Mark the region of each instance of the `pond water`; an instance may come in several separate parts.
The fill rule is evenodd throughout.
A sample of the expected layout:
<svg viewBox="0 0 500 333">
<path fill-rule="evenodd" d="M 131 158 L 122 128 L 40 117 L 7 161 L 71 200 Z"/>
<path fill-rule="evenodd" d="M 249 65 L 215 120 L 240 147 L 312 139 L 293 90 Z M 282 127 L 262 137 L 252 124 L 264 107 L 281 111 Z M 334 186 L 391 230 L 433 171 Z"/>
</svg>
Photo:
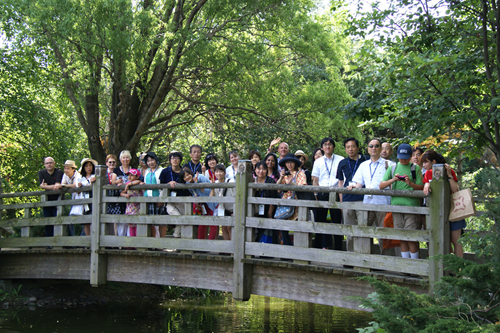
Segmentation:
<svg viewBox="0 0 500 333">
<path fill-rule="evenodd" d="M 207 299 L 200 301 L 189 301 L 177 300 L 157 302 L 140 302 L 113 304 L 75 308 L 29 308 L 0 311 L 0 332 L 76 332 L 169 332 L 173 333 L 224 332 L 291 332 L 298 333 L 357 332 L 356 328 L 365 327 L 371 319 L 370 313 L 340 308 L 253 295 L 248 302 L 235 302 L 230 294 L 217 299 Z"/>
</svg>

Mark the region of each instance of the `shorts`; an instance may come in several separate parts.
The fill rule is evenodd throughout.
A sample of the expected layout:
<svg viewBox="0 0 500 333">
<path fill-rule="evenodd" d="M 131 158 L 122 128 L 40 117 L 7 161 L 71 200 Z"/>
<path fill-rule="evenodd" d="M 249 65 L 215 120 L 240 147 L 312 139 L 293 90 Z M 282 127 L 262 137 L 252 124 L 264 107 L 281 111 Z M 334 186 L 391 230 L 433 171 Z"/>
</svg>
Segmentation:
<svg viewBox="0 0 500 333">
<path fill-rule="evenodd" d="M 421 228 L 421 219 L 420 215 L 415 214 L 401 213 L 393 213 L 394 228 L 397 229 L 416 230 L 420 230 Z"/>
<path fill-rule="evenodd" d="M 465 219 L 460 220 L 455 222 L 450 222 L 450 231 L 460 230 L 461 229 L 465 229 L 466 225 L 466 223 Z"/>
</svg>

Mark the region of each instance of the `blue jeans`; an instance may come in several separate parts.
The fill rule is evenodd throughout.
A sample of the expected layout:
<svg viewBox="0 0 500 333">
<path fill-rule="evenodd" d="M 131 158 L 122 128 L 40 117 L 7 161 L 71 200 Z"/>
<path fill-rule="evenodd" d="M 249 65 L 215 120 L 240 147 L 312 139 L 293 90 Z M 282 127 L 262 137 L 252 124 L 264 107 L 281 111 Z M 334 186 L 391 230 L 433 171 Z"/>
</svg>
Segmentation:
<svg viewBox="0 0 500 333">
<path fill-rule="evenodd" d="M 46 217 L 56 217 L 57 215 L 57 206 L 53 206 L 51 207 L 43 207 L 43 216 Z M 53 237 L 54 233 L 54 229 L 53 225 L 46 225 L 45 228 L 45 232 L 44 230 L 45 237 Z"/>
</svg>

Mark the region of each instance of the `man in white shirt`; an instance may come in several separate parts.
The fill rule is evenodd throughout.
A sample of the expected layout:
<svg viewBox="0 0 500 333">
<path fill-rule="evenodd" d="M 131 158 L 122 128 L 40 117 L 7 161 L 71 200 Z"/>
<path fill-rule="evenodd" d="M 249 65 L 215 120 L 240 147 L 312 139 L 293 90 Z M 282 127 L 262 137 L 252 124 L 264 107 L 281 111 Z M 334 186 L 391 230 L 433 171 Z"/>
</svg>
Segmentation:
<svg viewBox="0 0 500 333">
<path fill-rule="evenodd" d="M 356 183 L 356 188 L 361 188 L 364 186 L 369 189 L 378 189 L 386 171 L 386 167 L 390 168 L 394 163 L 381 157 L 382 147 L 380 140 L 376 139 L 372 139 L 368 145 L 368 151 L 371 159 L 361 163 L 352 180 L 352 181 Z M 363 203 L 368 204 L 373 204 L 390 205 L 391 200 L 391 196 L 371 195 L 364 195 Z M 372 226 L 383 227 L 383 224 L 386 212 L 369 211 L 367 225 Z M 381 253 L 383 252 L 382 244 L 382 240 L 379 240 L 379 242 Z M 354 186 L 348 186 L 347 188 L 351 191 Z"/>
<path fill-rule="evenodd" d="M 316 160 L 312 172 L 313 186 L 324 186 L 333 187 L 338 186 L 337 171 L 338 165 L 344 157 L 334 154 L 335 143 L 332 138 L 328 137 L 321 140 L 321 147 L 324 151 L 324 155 Z M 319 234 L 317 233 L 314 238 L 313 247 L 318 248 L 328 249 L 332 247 L 332 235 L 328 234 Z M 315 210 L 315 222 L 321 222 L 328 223 L 327 219 L 328 209 L 319 208 Z M 342 220 L 342 215 L 340 209 L 330 209 L 331 222 L 334 223 L 341 224 Z M 337 250 L 342 251 L 343 235 L 334 235 L 335 246 L 334 249 Z M 317 193 L 316 198 L 320 201 L 329 201 L 329 192 L 324 193 Z"/>
</svg>

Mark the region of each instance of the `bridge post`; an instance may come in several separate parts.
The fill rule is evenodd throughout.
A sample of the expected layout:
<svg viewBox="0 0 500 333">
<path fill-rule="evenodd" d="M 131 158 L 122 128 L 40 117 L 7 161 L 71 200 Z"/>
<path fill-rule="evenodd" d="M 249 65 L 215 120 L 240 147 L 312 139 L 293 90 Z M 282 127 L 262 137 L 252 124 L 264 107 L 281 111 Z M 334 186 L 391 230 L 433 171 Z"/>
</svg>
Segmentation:
<svg viewBox="0 0 500 333">
<path fill-rule="evenodd" d="M 100 237 L 101 231 L 100 222 L 102 205 L 103 185 L 107 183 L 106 170 L 106 166 L 98 165 L 95 169 L 95 174 L 96 180 L 93 184 L 92 193 L 93 191 L 92 206 L 91 242 L 90 284 L 95 287 L 106 283 L 107 256 L 103 254 L 99 254 L 100 246 Z"/>
<path fill-rule="evenodd" d="M 248 184 L 252 179 L 252 165 L 250 161 L 241 159 L 238 163 L 238 172 L 236 175 L 236 193 L 234 209 L 235 222 L 234 233 L 234 241 L 233 288 L 233 298 L 238 301 L 245 301 L 249 300 L 251 292 L 252 266 L 242 262 L 245 256 L 245 241 L 251 241 L 250 237 L 246 231 L 247 202 L 248 190 Z"/>
<path fill-rule="evenodd" d="M 450 186 L 447 177 L 447 172 L 443 164 L 433 164 L 433 178 L 431 182 L 430 207 L 430 225 L 427 225 L 430 231 L 429 252 L 429 257 L 447 254 L 449 253 L 450 239 L 450 229 L 448 220 L 450 204 Z M 442 260 L 433 260 L 432 257 L 429 261 L 429 271 L 430 291 L 432 292 L 434 285 L 443 275 L 444 268 Z"/>
</svg>

